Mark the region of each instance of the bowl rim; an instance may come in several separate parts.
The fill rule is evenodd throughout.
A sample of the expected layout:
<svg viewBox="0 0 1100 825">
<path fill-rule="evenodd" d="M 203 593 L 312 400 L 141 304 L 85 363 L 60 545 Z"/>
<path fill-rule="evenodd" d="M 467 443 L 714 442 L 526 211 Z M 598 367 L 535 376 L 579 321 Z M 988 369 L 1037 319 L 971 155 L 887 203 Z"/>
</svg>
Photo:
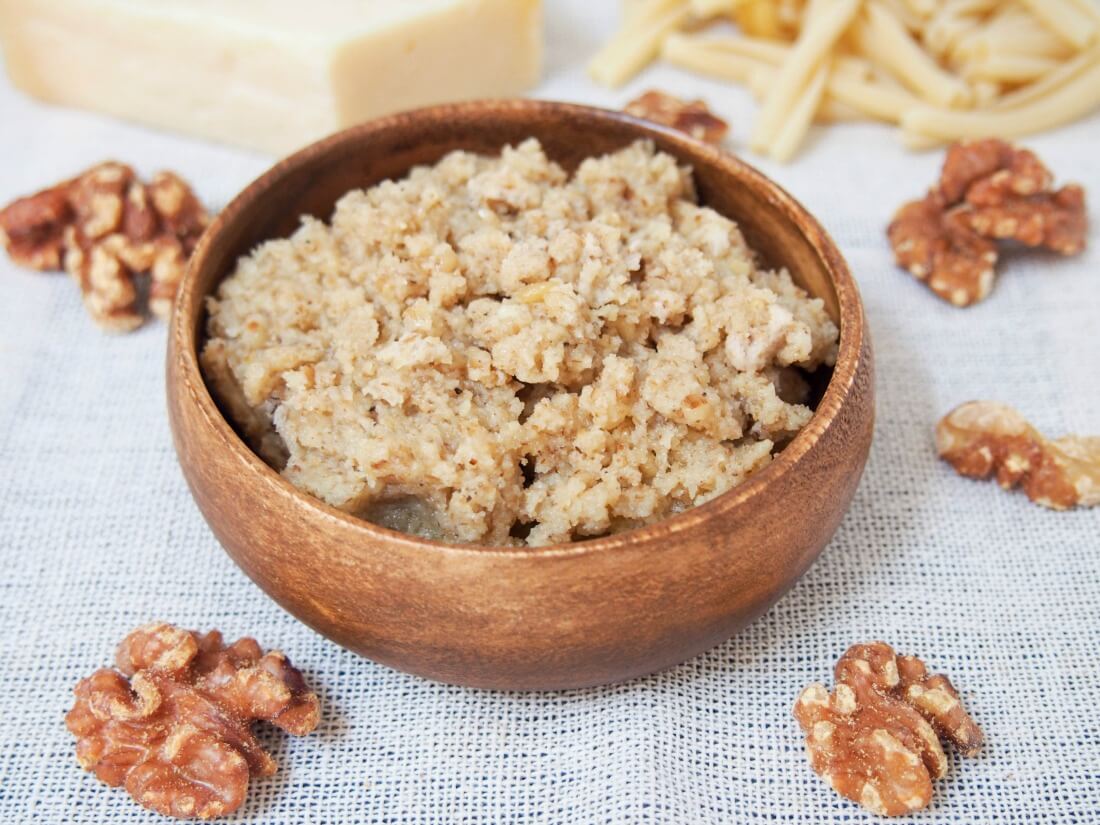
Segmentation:
<svg viewBox="0 0 1100 825">
<path fill-rule="evenodd" d="M 614 552 L 662 538 L 670 538 L 733 509 L 747 505 L 774 481 L 795 469 L 831 426 L 851 393 L 862 364 L 866 332 L 862 300 L 848 265 L 830 235 L 812 214 L 785 189 L 738 156 L 673 129 L 611 109 L 559 101 L 521 98 L 478 100 L 429 106 L 381 117 L 341 130 L 282 158 L 246 186 L 212 220 L 193 253 L 181 283 L 171 323 L 168 359 L 176 358 L 177 377 L 208 430 L 259 481 L 273 486 L 317 519 L 337 523 L 368 541 L 379 541 L 409 549 L 456 555 L 479 555 L 543 558 Z M 739 178 L 750 182 L 801 231 L 821 260 L 836 294 L 840 337 L 834 371 L 810 420 L 768 465 L 741 483 L 706 502 L 646 526 L 604 536 L 558 544 L 535 546 L 502 546 L 444 542 L 391 530 L 340 510 L 298 488 L 260 458 L 237 433 L 216 404 L 199 365 L 198 348 L 202 335 L 193 315 L 203 313 L 206 295 L 194 296 L 198 270 L 205 264 L 214 238 L 293 169 L 362 136 L 417 122 L 472 120 L 488 113 L 514 116 L 528 114 L 565 114 L 583 121 L 610 121 L 629 126 L 639 139 L 658 137 L 688 158 L 699 157 L 716 164 L 732 166 Z"/>
</svg>

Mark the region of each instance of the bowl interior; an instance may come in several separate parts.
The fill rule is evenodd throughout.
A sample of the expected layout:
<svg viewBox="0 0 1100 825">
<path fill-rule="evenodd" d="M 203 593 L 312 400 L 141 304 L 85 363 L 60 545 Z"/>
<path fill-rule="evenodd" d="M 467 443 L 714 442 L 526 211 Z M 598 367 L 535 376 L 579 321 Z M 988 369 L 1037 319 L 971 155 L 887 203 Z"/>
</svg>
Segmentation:
<svg viewBox="0 0 1100 825">
<path fill-rule="evenodd" d="M 204 340 L 205 318 L 204 300 L 234 269 L 237 259 L 265 240 L 289 236 L 306 214 L 328 221 L 338 200 L 349 191 L 403 176 L 414 166 L 433 163 L 457 148 L 491 155 L 533 136 L 539 139 L 549 157 L 570 170 L 589 157 L 614 151 L 644 137 L 692 167 L 700 201 L 737 222 L 747 241 L 769 267 L 785 266 L 804 289 L 822 300 L 841 330 L 840 351 L 834 370 L 820 370 L 812 379 L 817 421 L 805 428 L 771 465 L 735 490 L 763 482 L 808 449 L 827 419 L 836 414 L 852 381 L 861 343 L 861 305 L 846 266 L 822 228 L 782 189 L 736 157 L 679 133 L 616 112 L 551 102 L 516 100 L 455 104 L 400 114 L 341 132 L 278 163 L 237 197 L 217 218 L 195 255 L 177 304 L 177 343 L 188 374 L 198 374 L 197 356 Z M 702 506 L 709 510 L 731 495 L 731 491 Z M 199 404 L 215 407 L 214 399 L 202 399 Z M 317 501 L 322 512 L 332 509 Z M 389 531 L 370 524 L 371 530 Z M 232 428 L 229 417 L 220 416 Z"/>
</svg>

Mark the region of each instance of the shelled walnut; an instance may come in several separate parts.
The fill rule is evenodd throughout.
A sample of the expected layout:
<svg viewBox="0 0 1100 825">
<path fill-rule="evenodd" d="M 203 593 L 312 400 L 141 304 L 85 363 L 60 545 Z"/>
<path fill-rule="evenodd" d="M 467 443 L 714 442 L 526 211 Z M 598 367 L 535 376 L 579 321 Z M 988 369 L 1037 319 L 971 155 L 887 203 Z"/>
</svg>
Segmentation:
<svg viewBox="0 0 1100 825">
<path fill-rule="evenodd" d="M 627 114 L 682 131 L 699 140 L 714 144 L 720 143 L 727 133 L 729 128 L 727 123 L 713 114 L 702 100 L 687 101 L 657 90 L 650 90 L 628 103 L 623 109 Z"/>
<path fill-rule="evenodd" d="M 879 815 L 896 816 L 922 810 L 931 802 L 933 780 L 945 776 L 948 762 L 939 737 L 947 738 L 965 756 L 974 756 L 983 745 L 982 732 L 962 707 L 957 691 L 945 675 L 929 675 L 922 661 L 914 656 L 898 656 L 885 642 L 873 642 L 850 647 L 837 663 L 834 675 L 836 685 L 832 693 L 817 683 L 803 690 L 794 706 L 794 715 L 806 735 L 806 744 L 812 768 L 840 794 Z"/>
<path fill-rule="evenodd" d="M 254 639 L 243 638 L 226 647 L 218 630 L 203 635 L 166 624 L 151 624 L 133 631 L 121 644 L 116 655 L 117 670 L 104 668 L 77 684 L 75 704 L 66 717 L 66 726 L 77 738 L 77 762 L 110 786 L 122 785 L 142 805 L 167 816 L 207 819 L 235 811 L 243 802 L 250 776 L 267 776 L 276 772 L 276 761 L 264 750 L 250 729 L 255 720 L 266 720 L 290 733 L 300 735 L 311 732 L 320 720 L 317 695 L 309 691 L 300 672 L 278 651 L 264 653 Z"/>
<path fill-rule="evenodd" d="M 1062 510 L 1077 506 L 1100 506 L 1100 437 L 1067 436 L 1048 441 L 1015 410 L 1006 405 L 990 401 L 972 401 L 959 406 L 942 418 L 935 429 L 938 453 L 962 475 L 982 479 L 994 476 L 1002 488 L 1009 489 L 1019 485 L 1032 501 L 1053 509 Z"/>
<path fill-rule="evenodd" d="M 34 195 L 17 200 L 0 211 L 0 242 L 16 264 L 38 270 L 64 269 L 79 283 L 87 310 L 98 325 L 112 332 L 132 331 L 144 322 L 143 295 L 147 290 L 148 310 L 158 317 L 167 318 L 189 258 L 208 222 L 208 215 L 188 185 L 172 172 L 159 172 L 146 186 L 128 165 L 108 161 Z M 148 275 L 148 289 L 140 282 Z"/>
<path fill-rule="evenodd" d="M 967 306 L 986 298 L 992 288 L 998 255 L 997 241 L 1013 241 L 1031 247 L 1042 247 L 1066 256 L 1080 253 L 1085 247 L 1088 226 L 1083 189 L 1074 183 L 1052 191 L 1052 175 L 1033 153 L 994 138 L 956 143 L 948 149 L 939 181 L 923 199 L 905 204 L 897 212 L 887 231 L 898 264 L 926 283 L 938 296 L 958 306 Z"/>
</svg>

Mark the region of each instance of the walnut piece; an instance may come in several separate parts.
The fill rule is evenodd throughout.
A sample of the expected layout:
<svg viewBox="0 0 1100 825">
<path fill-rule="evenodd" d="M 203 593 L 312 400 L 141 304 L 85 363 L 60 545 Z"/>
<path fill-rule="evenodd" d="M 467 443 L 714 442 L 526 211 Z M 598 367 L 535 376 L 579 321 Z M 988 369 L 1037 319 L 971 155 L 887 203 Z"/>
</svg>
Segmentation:
<svg viewBox="0 0 1100 825">
<path fill-rule="evenodd" d="M 838 661 L 834 674 L 836 685 L 831 695 L 823 685 L 813 684 L 801 692 L 793 712 L 804 733 L 811 767 L 839 793 L 879 815 L 896 816 L 921 810 L 931 802 L 933 780 L 945 776 L 948 762 L 939 738 L 949 739 L 963 755 L 973 756 L 980 750 L 984 736 L 962 707 L 957 691 L 944 675 L 929 675 L 922 661 L 912 656 L 899 657 L 884 641 L 852 646 Z"/>
<path fill-rule="evenodd" d="M 1087 218 L 1083 188 L 1073 184 L 1052 191 L 1052 174 L 1033 153 L 995 138 L 957 143 L 948 148 L 939 180 L 924 199 L 902 205 L 887 230 L 897 263 L 926 284 L 942 298 L 958 306 L 968 306 L 985 298 L 992 289 L 998 254 L 997 241 L 1013 241 L 1027 246 L 1047 248 L 1065 256 L 1079 254 L 1084 248 L 1087 235 Z"/>
<path fill-rule="evenodd" d="M 76 703 L 66 716 L 66 726 L 77 738 L 77 758 L 80 765 L 111 786 L 122 786 L 142 805 L 167 816 L 207 819 L 231 812 L 243 803 L 250 776 L 267 776 L 276 772 L 276 761 L 264 750 L 250 729 L 254 720 L 266 720 L 296 736 L 311 732 L 319 721 L 319 701 L 308 689 L 300 672 L 279 651 L 264 653 L 254 639 L 243 638 L 226 647 L 218 630 L 203 635 L 166 624 L 149 624 L 130 633 L 117 650 L 116 669 L 101 669 L 75 686 Z"/>
<path fill-rule="evenodd" d="M 208 222 L 208 215 L 188 185 L 174 173 L 159 172 L 146 187 L 128 165 L 108 161 L 39 193 L 17 200 L 0 211 L 0 241 L 16 264 L 39 270 L 66 270 L 80 286 L 89 315 L 104 329 L 117 332 L 131 331 L 144 323 L 140 279 L 148 274 L 148 309 L 158 317 L 167 318 L 188 260 Z"/>
<path fill-rule="evenodd" d="M 939 296 L 958 306 L 967 306 L 986 297 L 992 289 L 997 252 L 995 243 L 974 232 L 954 211 L 946 210 L 942 198 L 931 195 L 925 199 L 906 204 L 899 210 L 890 226 L 889 233 L 898 263 L 927 284 Z"/>
<path fill-rule="evenodd" d="M 1100 437 L 1066 436 L 1048 441 L 1016 411 L 1007 405 L 990 401 L 971 401 L 952 410 L 936 426 L 936 441 L 939 454 L 962 475 L 983 480 L 994 476 L 1004 490 L 1020 486 L 1032 501 L 1053 509 L 1062 510 L 1078 506 L 1090 507 L 1100 504 Z"/>
<path fill-rule="evenodd" d="M 1084 249 L 1087 231 L 1084 191 L 1080 186 L 1071 184 L 1053 192 L 1006 199 L 998 204 L 983 205 L 973 196 L 969 198 L 969 205 L 958 210 L 961 217 L 976 234 L 998 240 L 1012 240 L 1030 247 L 1042 247 L 1066 256 L 1079 254 Z"/>
<path fill-rule="evenodd" d="M 679 130 L 707 143 L 719 144 L 728 132 L 728 124 L 713 114 L 702 100 L 685 101 L 681 99 L 657 90 L 650 90 L 628 103 L 623 110 L 628 114 Z"/>
</svg>

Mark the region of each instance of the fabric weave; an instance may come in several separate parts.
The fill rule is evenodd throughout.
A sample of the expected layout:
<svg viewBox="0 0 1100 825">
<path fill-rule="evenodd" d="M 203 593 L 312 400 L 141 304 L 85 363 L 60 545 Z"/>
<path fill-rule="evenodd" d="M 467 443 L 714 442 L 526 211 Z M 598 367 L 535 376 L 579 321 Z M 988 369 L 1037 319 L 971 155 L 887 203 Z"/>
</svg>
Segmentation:
<svg viewBox="0 0 1100 825">
<path fill-rule="evenodd" d="M 760 164 L 822 220 L 841 246 L 862 288 L 878 361 L 878 419 L 873 453 L 851 511 L 818 563 L 773 610 L 737 637 L 676 669 L 624 685 L 556 694 L 496 694 L 435 684 L 386 669 L 340 649 L 287 616 L 234 567 L 208 530 L 187 492 L 170 443 L 163 392 L 164 325 L 154 324 L 131 336 L 113 339 L 93 329 L 68 278 L 22 272 L 0 260 L 0 651 L 0 822 L 155 823 L 164 821 L 79 769 L 63 720 L 76 680 L 107 664 L 126 631 L 155 617 L 284 649 L 321 694 L 325 712 L 318 732 L 303 739 L 264 734 L 282 767 L 274 778 L 256 781 L 236 821 L 254 823 L 407 823 L 411 825 L 872 822 L 876 818 L 834 794 L 809 768 L 791 704 L 810 681 L 831 682 L 831 666 L 850 643 L 881 638 L 952 677 L 989 742 L 979 759 L 954 761 L 923 823 L 1100 823 L 1100 666 L 1100 510 L 1053 513 L 987 484 L 960 479 L 933 454 L 932 426 L 950 407 L 974 397 L 1011 402 L 1048 434 L 1100 433 L 1099 236 L 1078 260 L 1030 253 L 1008 256 L 992 297 L 970 310 L 953 309 L 893 265 L 883 229 L 895 207 L 933 183 L 941 156 L 906 154 L 885 127 L 846 124 L 816 134 L 799 160 L 789 167 Z M 212 207 L 218 207 L 271 162 L 265 159 L 33 103 L 0 83 L 0 202 L 110 156 L 131 162 L 145 175 L 165 165 L 187 177 Z M 583 59 L 611 28 L 614 4 L 549 3 L 550 76 L 538 95 L 618 106 L 649 86 L 703 98 L 733 123 L 734 147 L 746 136 L 754 107 L 745 93 L 661 67 L 619 93 L 597 89 L 583 76 Z M 1027 141 L 1062 179 L 1089 187 L 1100 225 L 1100 117 Z"/>
</svg>

